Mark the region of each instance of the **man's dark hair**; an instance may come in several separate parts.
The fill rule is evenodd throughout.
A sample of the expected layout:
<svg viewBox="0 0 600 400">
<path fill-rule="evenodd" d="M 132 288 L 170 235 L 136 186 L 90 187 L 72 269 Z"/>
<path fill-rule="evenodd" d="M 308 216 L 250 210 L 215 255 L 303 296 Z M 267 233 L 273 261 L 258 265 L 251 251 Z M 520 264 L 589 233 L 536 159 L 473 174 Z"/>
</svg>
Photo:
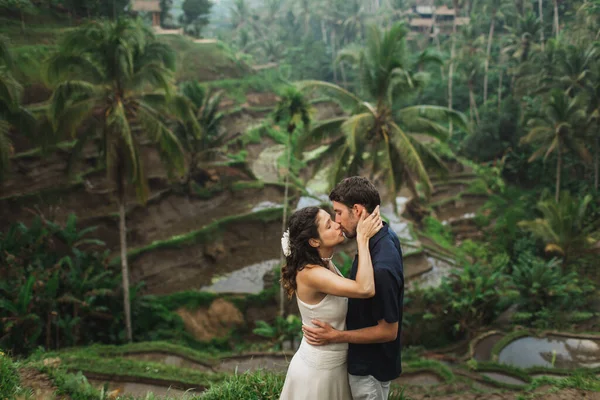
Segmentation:
<svg viewBox="0 0 600 400">
<path fill-rule="evenodd" d="M 374 210 L 381 202 L 379 193 L 375 186 L 366 178 L 358 176 L 353 176 L 342 180 L 331 192 L 329 196 L 329 199 L 343 204 L 349 208 L 351 208 L 356 204 L 363 205 L 369 213 L 372 213 Z"/>
</svg>

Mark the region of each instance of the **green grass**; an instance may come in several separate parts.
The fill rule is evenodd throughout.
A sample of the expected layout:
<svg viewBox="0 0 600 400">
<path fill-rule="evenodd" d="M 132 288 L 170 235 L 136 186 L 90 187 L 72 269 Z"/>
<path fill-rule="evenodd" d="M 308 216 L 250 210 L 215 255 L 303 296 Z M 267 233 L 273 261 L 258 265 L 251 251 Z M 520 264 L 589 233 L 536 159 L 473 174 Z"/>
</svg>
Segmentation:
<svg viewBox="0 0 600 400">
<path fill-rule="evenodd" d="M 52 45 L 57 43 L 66 30 L 71 29 L 72 25 L 68 18 L 43 10 L 43 12 L 25 18 L 26 23 L 24 32 L 21 31 L 21 23 L 19 19 L 0 16 L 0 34 L 9 38 L 13 46 L 42 45 Z"/>
<path fill-rule="evenodd" d="M 186 386 L 193 387 L 203 386 L 207 387 L 226 378 L 227 375 L 223 373 L 210 373 L 159 363 L 120 358 L 110 358 L 98 356 L 91 352 L 76 352 L 61 354 L 60 353 L 53 355 L 60 357 L 61 361 L 60 368 L 65 371 L 74 372 L 93 373 L 108 376 L 118 376 L 126 378 L 146 378 L 159 380 L 164 382 L 168 387 L 168 382 L 179 383 Z M 39 362 L 36 362 L 31 364 L 46 373 L 49 369 Z"/>
<path fill-rule="evenodd" d="M 257 372 L 231 376 L 220 384 L 214 386 L 204 393 L 202 400 L 237 400 L 241 399 L 248 400 L 274 400 L 278 399 L 284 382 L 284 375 L 279 375 L 260 372 Z"/>
<path fill-rule="evenodd" d="M 534 379 L 532 383 L 525 388 L 525 391 L 531 392 L 543 386 L 551 386 L 545 393 L 527 394 L 517 395 L 516 400 L 543 399 L 544 394 L 554 393 L 562 389 L 575 389 L 596 392 L 600 392 L 600 379 L 589 372 L 579 372 L 564 378 L 546 378 L 548 377 Z"/>
<path fill-rule="evenodd" d="M 264 188 L 265 186 L 264 182 L 260 181 L 261 180 L 258 180 L 254 181 L 246 181 L 234 182 L 231 186 L 231 190 L 234 191 L 241 191 L 251 189 L 259 190 Z"/>
<path fill-rule="evenodd" d="M 176 77 L 177 81 L 185 81 L 190 80 L 207 81 L 223 79 L 240 78 L 244 76 L 250 72 L 250 68 L 242 62 L 237 59 L 231 51 L 222 43 L 195 43 L 190 38 L 179 35 L 162 35 L 157 37 L 162 41 L 168 44 L 171 48 L 177 52 L 177 68 Z"/>
<path fill-rule="evenodd" d="M 20 382 L 16 367 L 11 359 L 6 355 L 0 351 L 0 399 L 11 399 L 15 397 L 20 391 Z"/>
<path fill-rule="evenodd" d="M 447 383 L 451 382 L 455 380 L 455 376 L 450 368 L 444 364 L 440 362 L 433 360 L 420 360 L 416 361 L 409 361 L 403 369 L 403 373 L 412 373 L 425 372 L 427 371 L 432 372 L 440 377 Z"/>
<path fill-rule="evenodd" d="M 504 364 L 500 364 L 493 362 L 478 362 L 475 369 L 478 372 L 497 372 L 520 379 L 527 383 L 531 382 L 531 379 L 528 373 L 523 369 L 516 367 Z"/>
<path fill-rule="evenodd" d="M 222 352 L 216 353 L 213 351 L 201 351 L 179 344 L 163 341 L 153 341 L 151 342 L 140 342 L 121 345 L 102 345 L 98 344 L 83 348 L 68 349 L 56 354 L 60 357 L 64 356 L 75 356 L 80 358 L 95 357 L 119 358 L 129 354 L 150 353 L 167 353 L 177 355 L 206 366 L 214 365 L 223 354 Z"/>
<path fill-rule="evenodd" d="M 453 238 L 451 230 L 448 226 L 443 225 L 440 221 L 432 217 L 428 216 L 423 219 L 423 233 L 426 235 L 436 243 L 445 248 L 451 248 L 453 245 Z"/>
</svg>

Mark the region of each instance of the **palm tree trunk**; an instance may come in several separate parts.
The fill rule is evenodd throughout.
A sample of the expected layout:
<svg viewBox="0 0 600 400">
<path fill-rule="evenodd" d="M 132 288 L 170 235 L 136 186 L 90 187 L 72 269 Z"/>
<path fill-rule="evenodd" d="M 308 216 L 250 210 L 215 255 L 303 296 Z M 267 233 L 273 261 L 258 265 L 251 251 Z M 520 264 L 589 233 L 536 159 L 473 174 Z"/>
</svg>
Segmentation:
<svg viewBox="0 0 600 400">
<path fill-rule="evenodd" d="M 335 65 L 336 55 L 336 36 L 335 29 L 334 27 L 331 31 L 331 38 L 332 58 L 332 65 L 334 77 L 334 80 L 335 84 L 338 84 L 337 79 L 337 70 Z"/>
<path fill-rule="evenodd" d="M 474 93 L 474 86 L 472 82 L 469 82 L 468 87 L 469 85 L 469 92 L 470 104 L 473 115 L 474 115 L 476 124 L 479 125 L 480 122 L 479 117 L 477 106 Z"/>
<path fill-rule="evenodd" d="M 342 61 L 340 64 L 340 70 L 342 77 L 342 84 L 344 88 L 344 89 L 348 89 L 347 81 L 344 64 Z"/>
<path fill-rule="evenodd" d="M 556 181 L 556 185 L 555 198 L 557 203 L 559 202 L 560 186 L 561 176 L 562 162 L 561 149 L 559 144 L 557 151 L 558 158 L 557 161 Z"/>
<path fill-rule="evenodd" d="M 126 220 L 125 205 L 126 201 L 125 196 L 125 189 L 124 176 L 120 174 L 118 175 L 119 217 L 120 251 L 121 253 L 122 280 L 124 299 L 124 307 L 127 338 L 128 342 L 132 343 L 132 328 L 129 286 L 129 275 L 127 254 L 126 231 Z"/>
<path fill-rule="evenodd" d="M 538 7 L 540 23 L 540 34 L 541 46 L 541 50 L 544 51 L 544 34 L 543 15 L 543 0 L 538 0 Z"/>
<path fill-rule="evenodd" d="M 494 9 L 492 13 L 491 21 L 488 39 L 485 64 L 484 83 L 484 104 L 487 100 L 488 90 L 488 80 L 489 66 L 491 54 L 491 49 L 494 32 L 495 24 L 495 20 L 496 10 Z"/>
<path fill-rule="evenodd" d="M 559 24 L 558 5 L 558 0 L 554 0 L 554 29 L 556 38 L 558 39 L 559 35 Z"/>
<path fill-rule="evenodd" d="M 20 9 L 20 13 L 21 29 L 21 33 L 25 34 L 25 21 L 24 14 L 22 9 Z"/>
<path fill-rule="evenodd" d="M 322 18 L 321 22 L 321 26 L 322 38 L 324 44 L 327 45 L 327 33 L 325 23 L 325 22 Z"/>
<path fill-rule="evenodd" d="M 502 88 L 503 74 L 503 70 L 501 67 L 500 71 L 498 89 L 498 111 L 499 113 L 501 108 L 502 94 Z"/>
<path fill-rule="evenodd" d="M 454 13 L 453 28 L 451 42 L 451 51 L 449 68 L 448 83 L 448 107 L 451 111 L 453 108 L 453 74 L 454 62 L 456 47 L 457 18 L 458 16 L 458 0 L 453 0 Z M 449 130 L 451 135 L 453 131 L 453 126 L 452 121 L 450 121 Z"/>
<path fill-rule="evenodd" d="M 288 150 L 287 165 L 287 169 L 284 186 L 284 193 L 283 215 L 282 220 L 282 236 L 286 229 L 287 215 L 288 202 L 289 184 L 289 178 L 291 170 L 290 166 L 291 162 L 291 134 L 289 134 L 288 137 L 287 152 Z M 279 314 L 282 318 L 285 313 L 285 291 L 283 285 L 284 284 L 280 284 L 280 307 Z M 284 264 L 284 259 L 283 248 L 280 257 L 280 265 L 282 269 Z"/>
<path fill-rule="evenodd" d="M 596 190 L 598 190 L 599 178 L 599 157 L 600 137 L 597 137 L 595 143 L 594 155 L 595 159 L 594 166 L 595 170 L 594 179 L 594 186 Z"/>
</svg>

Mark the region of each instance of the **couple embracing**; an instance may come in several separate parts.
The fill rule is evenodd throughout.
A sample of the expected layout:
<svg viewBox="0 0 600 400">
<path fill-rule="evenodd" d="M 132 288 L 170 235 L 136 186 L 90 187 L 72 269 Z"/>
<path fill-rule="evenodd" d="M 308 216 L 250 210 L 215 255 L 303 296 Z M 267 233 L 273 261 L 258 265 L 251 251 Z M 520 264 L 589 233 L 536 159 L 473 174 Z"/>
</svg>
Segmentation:
<svg viewBox="0 0 600 400">
<path fill-rule="evenodd" d="M 374 185 L 366 178 L 352 177 L 341 181 L 329 195 L 335 214 L 334 220 L 324 209 L 309 207 L 297 210 L 290 219 L 288 229 L 281 241 L 286 260 L 281 280 L 290 297 L 295 293 L 302 320 L 304 335 L 300 346 L 290 363 L 280 400 L 383 400 L 388 398 L 391 381 L 401 374 L 400 339 L 404 286 L 402 254 L 398 237 L 379 216 L 380 196 Z M 345 278 L 331 261 L 335 247 L 344 241 L 344 237 L 356 239 L 358 249 L 349 278 Z"/>
</svg>

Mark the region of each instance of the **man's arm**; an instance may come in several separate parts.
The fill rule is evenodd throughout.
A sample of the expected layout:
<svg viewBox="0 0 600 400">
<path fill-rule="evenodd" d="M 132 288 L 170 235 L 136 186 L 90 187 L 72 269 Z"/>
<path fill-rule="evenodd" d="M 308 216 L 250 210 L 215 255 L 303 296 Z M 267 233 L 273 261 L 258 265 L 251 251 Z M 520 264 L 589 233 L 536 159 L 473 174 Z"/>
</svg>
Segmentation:
<svg viewBox="0 0 600 400">
<path fill-rule="evenodd" d="M 303 326 L 304 335 L 308 343 L 314 345 L 322 345 L 330 343 L 343 343 L 362 344 L 385 343 L 397 339 L 399 318 L 400 314 L 399 293 L 403 290 L 389 274 L 386 270 L 380 269 L 374 271 L 375 276 L 376 292 L 373 302 L 373 318 L 378 321 L 376 326 L 352 330 L 342 331 L 338 331 L 334 329 L 328 324 L 315 320 L 311 322 L 320 328 L 314 328 Z"/>
<path fill-rule="evenodd" d="M 324 345 L 332 343 L 346 343 L 361 344 L 384 343 L 392 341 L 396 339 L 398 330 L 398 322 L 388 323 L 383 319 L 378 321 L 378 325 L 371 327 L 354 330 L 344 331 L 339 331 L 332 328 L 331 325 L 315 320 L 311 322 L 319 327 L 317 328 L 303 326 L 303 330 L 304 336 L 307 342 L 312 345 Z"/>
</svg>

